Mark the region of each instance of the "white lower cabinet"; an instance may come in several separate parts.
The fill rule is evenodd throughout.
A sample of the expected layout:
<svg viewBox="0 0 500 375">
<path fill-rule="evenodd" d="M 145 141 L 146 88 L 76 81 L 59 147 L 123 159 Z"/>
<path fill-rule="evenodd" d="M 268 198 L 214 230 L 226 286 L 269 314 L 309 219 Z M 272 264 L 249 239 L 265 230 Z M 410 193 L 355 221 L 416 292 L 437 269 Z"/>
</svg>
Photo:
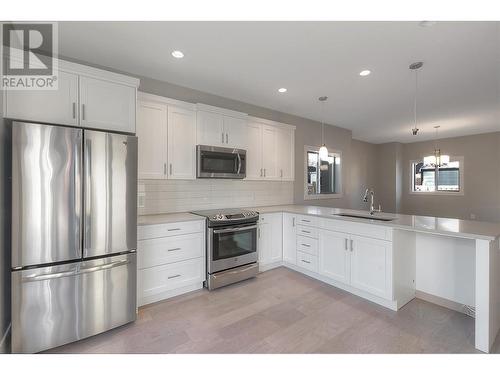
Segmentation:
<svg viewBox="0 0 500 375">
<path fill-rule="evenodd" d="M 350 258 L 349 235 L 342 233 L 324 230 L 321 230 L 319 234 L 319 273 L 334 280 L 347 284 L 349 283 L 350 277 Z"/>
<path fill-rule="evenodd" d="M 296 239 L 296 215 L 288 213 L 283 213 L 283 262 L 295 265 L 297 262 Z"/>
<path fill-rule="evenodd" d="M 261 271 L 262 271 L 276 267 L 280 265 L 283 259 L 283 240 L 282 233 L 283 217 L 282 213 L 271 213 L 269 214 L 261 214 L 259 219 L 258 228 L 258 242 L 257 247 L 258 251 L 259 267 Z"/>
<path fill-rule="evenodd" d="M 392 299 L 392 242 L 351 235 L 352 246 L 351 257 L 351 285 L 356 288 L 360 289 L 377 296 L 388 299 Z"/>
<path fill-rule="evenodd" d="M 205 277 L 205 226 L 203 220 L 143 226 L 138 227 L 138 288 L 137 292 L 138 304 L 140 306 L 155 302 L 194 290 L 202 288 Z"/>
</svg>

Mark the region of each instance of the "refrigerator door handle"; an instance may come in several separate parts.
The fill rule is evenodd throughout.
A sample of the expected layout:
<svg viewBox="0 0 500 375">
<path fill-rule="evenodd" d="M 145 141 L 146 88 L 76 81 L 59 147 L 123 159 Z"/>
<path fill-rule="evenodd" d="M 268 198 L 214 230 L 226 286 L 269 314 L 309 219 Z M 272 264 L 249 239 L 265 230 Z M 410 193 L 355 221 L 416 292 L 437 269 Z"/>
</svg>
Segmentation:
<svg viewBox="0 0 500 375">
<path fill-rule="evenodd" d="M 121 260 L 123 261 L 119 261 L 103 265 L 80 269 L 80 273 L 85 273 L 94 272 L 102 270 L 104 270 L 116 267 L 125 265 L 130 263 L 130 260 Z"/>
<path fill-rule="evenodd" d="M 78 274 L 78 270 L 71 270 L 73 271 L 68 271 L 49 274 L 37 275 L 33 275 L 25 276 L 22 278 L 22 282 L 31 282 L 47 280 L 60 278 L 65 277 L 74 276 Z"/>
</svg>

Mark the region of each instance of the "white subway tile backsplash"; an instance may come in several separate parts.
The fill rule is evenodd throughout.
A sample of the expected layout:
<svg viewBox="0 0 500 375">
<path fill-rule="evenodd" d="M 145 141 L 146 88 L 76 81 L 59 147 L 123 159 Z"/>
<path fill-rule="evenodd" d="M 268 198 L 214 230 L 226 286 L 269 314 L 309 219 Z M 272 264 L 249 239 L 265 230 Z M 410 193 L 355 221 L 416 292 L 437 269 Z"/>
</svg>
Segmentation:
<svg viewBox="0 0 500 375">
<path fill-rule="evenodd" d="M 293 182 L 267 181 L 220 180 L 138 180 L 138 194 L 141 204 L 138 208 L 139 215 L 179 212 L 208 209 L 239 207 L 248 207 L 268 205 L 287 204 L 293 204 Z"/>
</svg>

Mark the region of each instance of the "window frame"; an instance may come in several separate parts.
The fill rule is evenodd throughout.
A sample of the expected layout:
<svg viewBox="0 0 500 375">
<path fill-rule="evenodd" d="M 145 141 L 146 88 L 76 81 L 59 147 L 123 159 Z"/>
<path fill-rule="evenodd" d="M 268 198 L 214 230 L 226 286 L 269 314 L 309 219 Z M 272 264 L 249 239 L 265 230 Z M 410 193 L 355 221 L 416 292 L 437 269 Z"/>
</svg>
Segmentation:
<svg viewBox="0 0 500 375">
<path fill-rule="evenodd" d="M 310 195 L 306 192 L 308 192 L 307 180 L 308 182 L 308 165 L 307 152 L 319 152 L 319 147 L 313 146 L 304 146 L 304 173 L 303 171 L 304 182 L 303 186 L 304 192 L 304 200 L 329 199 L 338 199 L 344 197 L 343 176 L 343 156 L 342 151 L 335 149 L 329 149 L 329 155 L 334 154 L 338 154 L 340 159 L 339 174 L 339 182 L 340 190 L 338 193 L 318 194 Z"/>
<path fill-rule="evenodd" d="M 455 161 L 459 162 L 459 180 L 460 184 L 459 187 L 460 191 L 429 191 L 431 192 L 423 191 L 414 191 L 413 189 L 415 176 L 414 173 L 414 169 L 413 165 L 423 161 L 415 159 L 410 161 L 410 176 L 409 193 L 413 195 L 438 196 L 463 196 L 465 192 L 464 171 L 464 156 L 450 156 L 450 160 L 451 162 Z"/>
</svg>

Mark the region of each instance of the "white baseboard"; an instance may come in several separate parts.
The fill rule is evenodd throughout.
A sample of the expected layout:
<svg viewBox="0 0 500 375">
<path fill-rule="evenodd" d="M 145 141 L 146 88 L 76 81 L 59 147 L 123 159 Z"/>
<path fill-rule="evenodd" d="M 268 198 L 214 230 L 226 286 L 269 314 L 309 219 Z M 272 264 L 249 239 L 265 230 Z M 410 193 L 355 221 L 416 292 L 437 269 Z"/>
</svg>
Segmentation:
<svg viewBox="0 0 500 375">
<path fill-rule="evenodd" d="M 422 291 L 416 290 L 416 298 L 435 304 L 455 311 L 466 314 L 464 304 L 449 300 L 442 297 L 436 296 Z"/>
<path fill-rule="evenodd" d="M 138 307 L 140 307 L 157 302 L 174 297 L 179 295 L 198 290 L 203 288 L 203 283 L 197 283 L 161 293 L 141 298 L 138 302 Z"/>
<path fill-rule="evenodd" d="M 278 261 L 278 262 L 269 263 L 263 264 L 265 263 L 259 263 L 259 272 L 265 272 L 265 271 L 279 267 L 283 265 L 283 263 L 282 261 Z"/>
</svg>

